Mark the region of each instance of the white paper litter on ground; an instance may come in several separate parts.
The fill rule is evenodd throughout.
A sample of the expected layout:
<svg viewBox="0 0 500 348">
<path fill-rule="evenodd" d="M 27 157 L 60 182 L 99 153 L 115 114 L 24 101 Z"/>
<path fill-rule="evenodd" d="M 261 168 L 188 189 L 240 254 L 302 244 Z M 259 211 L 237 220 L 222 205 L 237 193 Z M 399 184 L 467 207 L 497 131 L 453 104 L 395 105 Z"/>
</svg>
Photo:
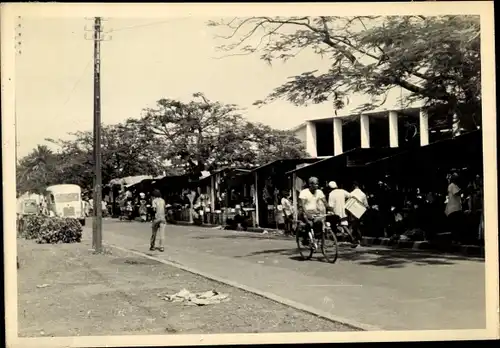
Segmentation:
<svg viewBox="0 0 500 348">
<path fill-rule="evenodd" d="M 172 295 L 158 295 L 164 300 L 171 302 L 183 302 L 189 305 L 196 305 L 200 306 L 221 303 L 229 300 L 229 294 L 219 293 L 214 290 L 198 293 L 192 293 L 186 289 L 182 289 L 182 290 Z"/>
</svg>

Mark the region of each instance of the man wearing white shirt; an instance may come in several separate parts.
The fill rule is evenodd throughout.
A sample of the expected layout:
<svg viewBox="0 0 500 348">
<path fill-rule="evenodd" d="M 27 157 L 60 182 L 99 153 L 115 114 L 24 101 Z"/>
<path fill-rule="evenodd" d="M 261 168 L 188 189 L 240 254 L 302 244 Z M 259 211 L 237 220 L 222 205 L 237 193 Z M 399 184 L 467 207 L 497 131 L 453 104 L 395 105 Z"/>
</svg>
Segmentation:
<svg viewBox="0 0 500 348">
<path fill-rule="evenodd" d="M 305 223 L 317 233 L 321 233 L 323 226 L 323 219 L 319 218 L 315 218 L 312 216 L 320 214 L 324 214 L 327 212 L 323 210 L 325 210 L 327 205 L 325 196 L 323 192 L 319 189 L 319 180 L 315 177 L 311 177 L 308 182 L 310 187 L 304 189 L 300 192 L 299 197 L 301 213 L 301 220 Z M 307 240 L 304 240 L 303 244 L 307 244 Z"/>
<path fill-rule="evenodd" d="M 354 189 L 351 193 L 350 195 L 355 198 L 361 203 L 362 203 L 365 208 L 367 208 L 369 207 L 367 197 L 365 193 L 361 190 L 358 183 L 354 181 L 353 185 Z"/>
<path fill-rule="evenodd" d="M 350 193 L 343 189 L 337 187 L 336 182 L 332 181 L 329 183 L 329 187 L 333 190 L 329 193 L 328 205 L 332 210 L 334 214 L 339 217 L 341 221 L 346 219 L 347 217 L 345 209 L 346 201 L 351 197 Z"/>
<path fill-rule="evenodd" d="M 359 183 L 355 182 L 354 181 L 353 186 L 354 190 L 352 191 L 350 195 L 358 201 L 368 210 L 369 206 L 366 194 L 360 189 L 360 187 Z M 360 227 L 360 219 L 353 217 L 351 222 L 352 226 L 353 234 L 356 238 L 361 239 L 362 237 Z"/>
</svg>

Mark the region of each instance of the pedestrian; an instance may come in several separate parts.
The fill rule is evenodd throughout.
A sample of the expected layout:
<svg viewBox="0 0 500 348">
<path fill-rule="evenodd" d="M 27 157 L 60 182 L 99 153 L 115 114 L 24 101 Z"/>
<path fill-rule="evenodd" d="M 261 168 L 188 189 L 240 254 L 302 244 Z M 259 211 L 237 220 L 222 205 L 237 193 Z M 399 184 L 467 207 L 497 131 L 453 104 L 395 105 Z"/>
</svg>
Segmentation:
<svg viewBox="0 0 500 348">
<path fill-rule="evenodd" d="M 328 207 L 332 210 L 334 215 L 336 219 L 344 229 L 351 235 L 352 239 L 352 247 L 355 247 L 359 245 L 359 236 L 354 236 L 348 227 L 348 220 L 345 207 L 346 205 L 346 201 L 351 198 L 351 194 L 345 190 L 341 188 L 339 188 L 335 181 L 331 181 L 328 185 L 332 190 L 329 195 L 328 202 Z"/>
<path fill-rule="evenodd" d="M 102 216 L 105 217 L 107 216 L 107 202 L 104 200 L 102 200 L 101 203 Z"/>
<path fill-rule="evenodd" d="M 158 250 L 163 253 L 164 249 L 164 236 L 166 223 L 165 210 L 166 205 L 164 200 L 161 196 L 161 192 L 157 189 L 153 191 L 153 198 L 152 206 L 155 215 L 153 220 L 152 227 L 152 234 L 150 244 L 150 251 L 154 251 L 155 249 L 156 240 L 158 239 Z"/>
<path fill-rule="evenodd" d="M 368 200 L 366 194 L 362 191 L 358 182 L 354 181 L 353 186 L 353 191 L 349 194 L 360 203 L 367 209 L 369 208 Z M 359 239 L 363 238 L 362 237 L 361 230 L 361 218 L 357 218 L 350 214 L 351 216 L 351 221 L 353 234 Z"/>
<path fill-rule="evenodd" d="M 285 234 L 291 234 L 292 232 L 293 214 L 293 207 L 290 201 L 290 196 L 289 194 L 285 189 L 282 194 L 281 203 L 282 209 L 283 207 L 284 226 L 284 230 Z"/>
<path fill-rule="evenodd" d="M 452 235 L 452 242 L 458 243 L 462 241 L 462 229 L 464 220 L 463 217 L 462 205 L 461 196 L 462 192 L 460 187 L 458 186 L 458 182 L 459 178 L 457 173 L 454 173 L 449 176 L 449 183 L 447 191 L 447 196 L 445 212 L 447 216 L 449 225 Z"/>
<path fill-rule="evenodd" d="M 139 213 L 141 220 L 141 222 L 146 222 L 147 220 L 147 216 L 148 212 L 147 211 L 147 203 L 145 195 L 145 193 L 141 192 L 139 195 Z"/>
</svg>

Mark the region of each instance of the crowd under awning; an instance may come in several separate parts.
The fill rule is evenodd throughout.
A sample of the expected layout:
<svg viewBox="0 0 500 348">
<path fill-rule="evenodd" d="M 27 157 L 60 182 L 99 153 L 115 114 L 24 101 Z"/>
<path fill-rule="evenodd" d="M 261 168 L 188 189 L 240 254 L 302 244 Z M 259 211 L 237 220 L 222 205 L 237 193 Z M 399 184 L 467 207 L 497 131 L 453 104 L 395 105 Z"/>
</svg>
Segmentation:
<svg viewBox="0 0 500 348">
<path fill-rule="evenodd" d="M 471 132 L 452 138 L 443 140 L 424 146 L 408 150 L 398 154 L 373 161 L 366 166 L 366 170 L 373 173 L 388 173 L 395 180 L 399 182 L 409 182 L 415 184 L 417 183 L 428 186 L 442 185 L 445 175 L 452 170 L 458 170 L 466 168 L 477 174 L 482 173 L 483 168 L 482 135 L 480 130 Z"/>
</svg>

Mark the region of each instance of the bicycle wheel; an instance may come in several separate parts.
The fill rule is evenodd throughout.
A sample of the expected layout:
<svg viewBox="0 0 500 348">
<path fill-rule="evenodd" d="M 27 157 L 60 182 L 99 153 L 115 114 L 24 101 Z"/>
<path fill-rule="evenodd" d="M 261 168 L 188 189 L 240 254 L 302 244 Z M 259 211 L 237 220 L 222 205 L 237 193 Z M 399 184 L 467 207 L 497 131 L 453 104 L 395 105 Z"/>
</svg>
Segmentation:
<svg viewBox="0 0 500 348">
<path fill-rule="evenodd" d="M 296 241 L 299 252 L 301 256 L 304 260 L 310 260 L 314 252 L 313 248 L 309 245 L 303 245 L 302 240 L 303 242 L 303 237 L 298 229 L 295 231 L 296 237 Z"/>
<path fill-rule="evenodd" d="M 322 254 L 323 254 L 326 261 L 330 263 L 335 263 L 337 259 L 338 255 L 338 243 L 337 238 L 335 234 L 332 229 L 328 229 L 322 234 L 321 247 Z"/>
</svg>

